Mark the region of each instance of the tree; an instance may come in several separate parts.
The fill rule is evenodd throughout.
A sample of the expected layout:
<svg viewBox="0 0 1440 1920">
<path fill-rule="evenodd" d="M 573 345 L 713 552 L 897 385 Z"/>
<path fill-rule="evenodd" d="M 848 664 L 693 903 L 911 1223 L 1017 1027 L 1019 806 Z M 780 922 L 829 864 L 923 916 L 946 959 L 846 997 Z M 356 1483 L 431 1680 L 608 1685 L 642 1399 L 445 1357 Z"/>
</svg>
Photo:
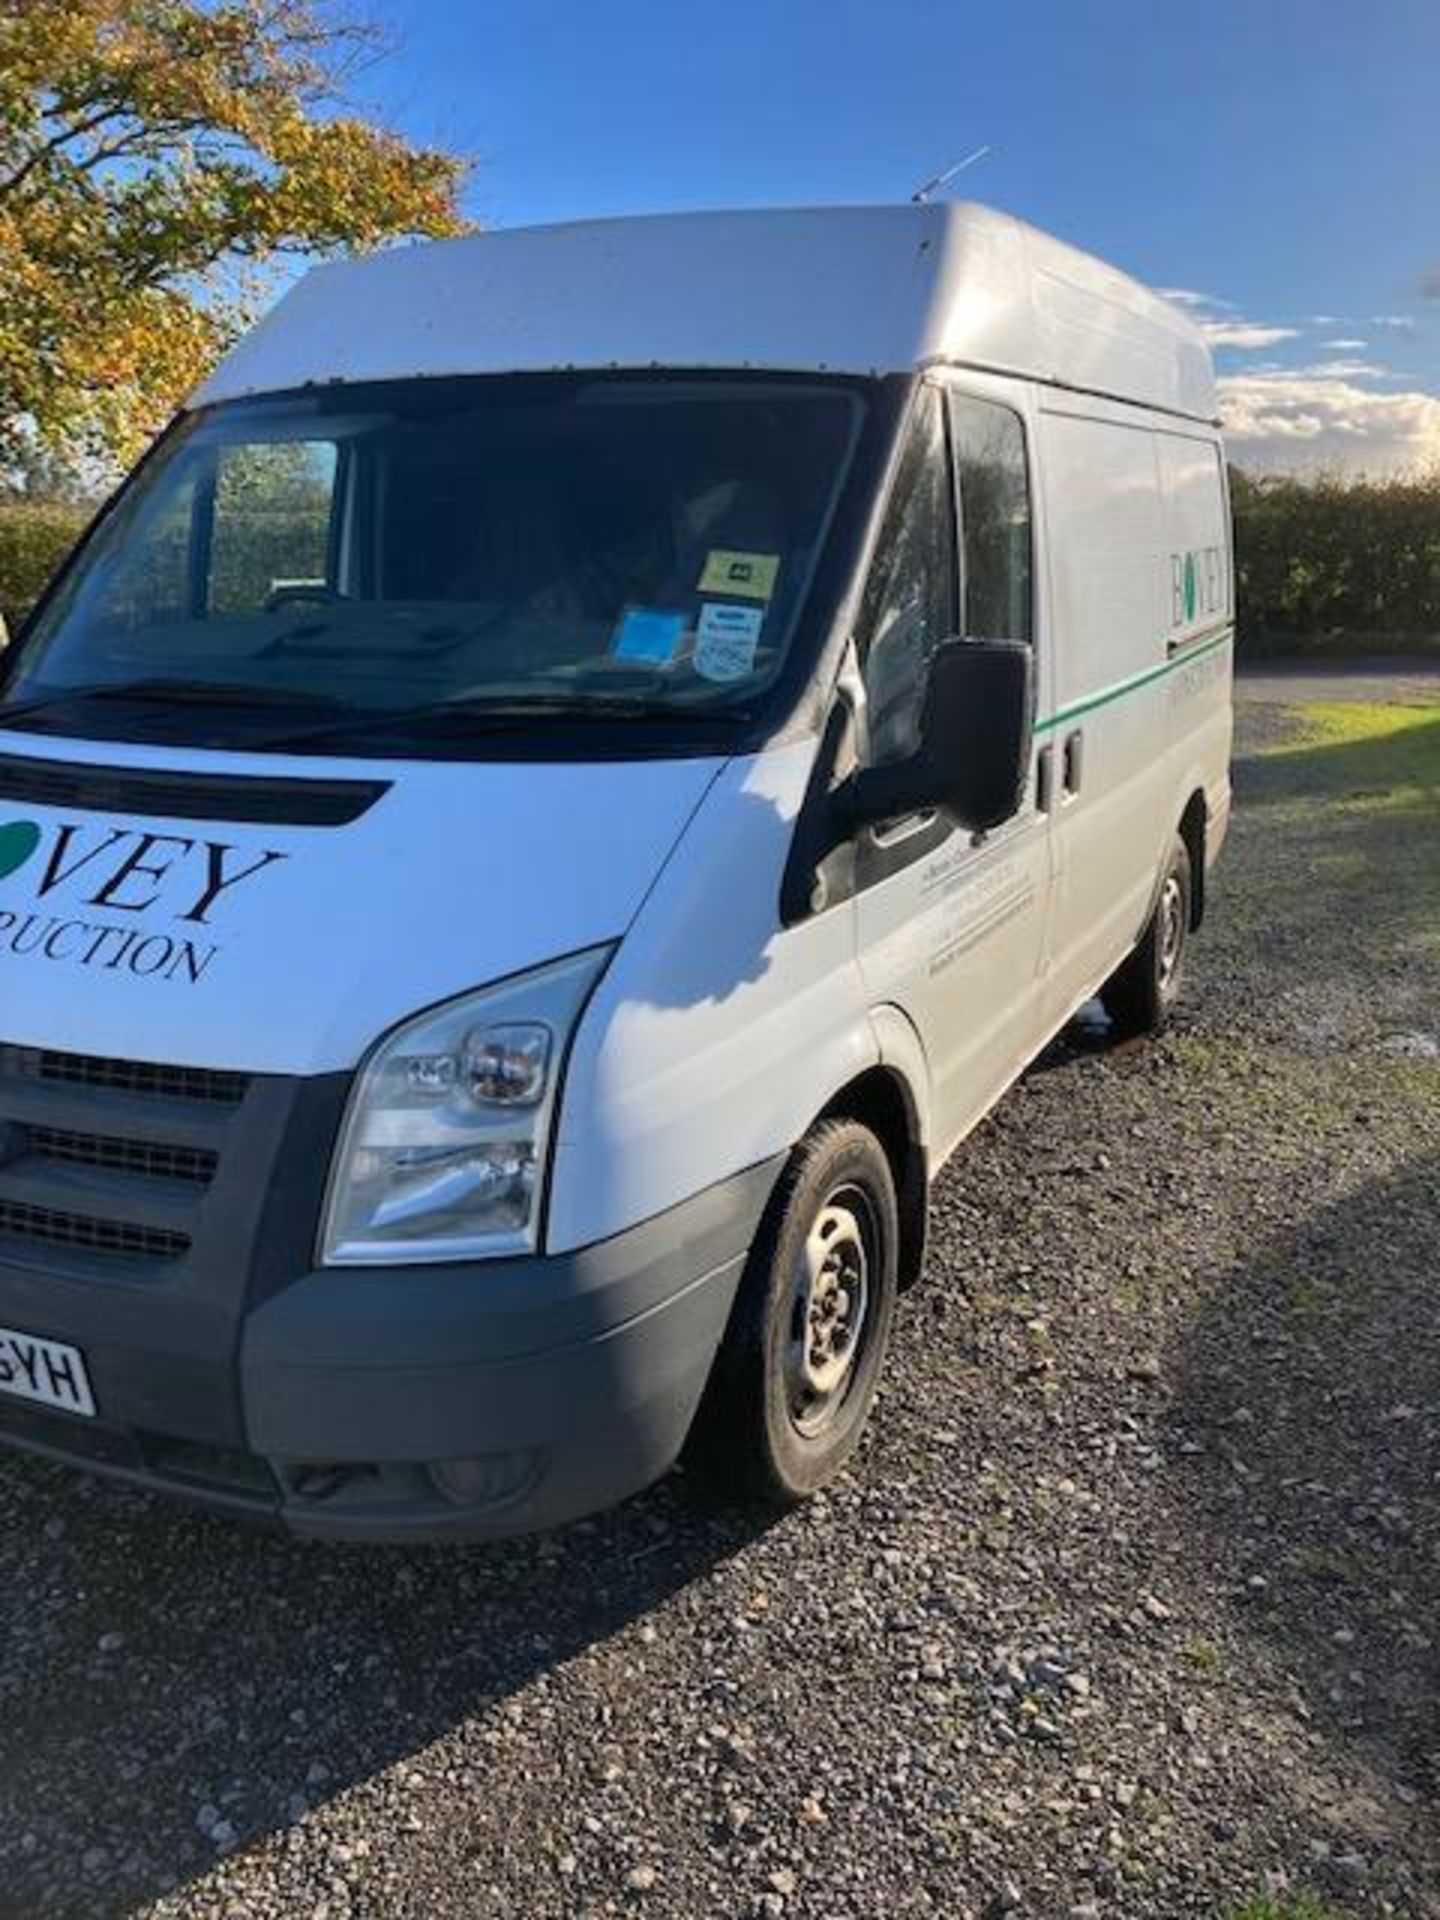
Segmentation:
<svg viewBox="0 0 1440 1920">
<path fill-rule="evenodd" d="M 263 302 L 290 258 L 361 250 L 407 236 L 444 236 L 466 230 L 457 205 L 468 164 L 452 155 L 410 146 L 395 134 L 342 110 L 346 86 L 379 46 L 373 30 L 334 13 L 329 0 L 0 0 L 0 462 L 34 463 L 36 452 L 114 465 L 132 457 Z"/>
</svg>

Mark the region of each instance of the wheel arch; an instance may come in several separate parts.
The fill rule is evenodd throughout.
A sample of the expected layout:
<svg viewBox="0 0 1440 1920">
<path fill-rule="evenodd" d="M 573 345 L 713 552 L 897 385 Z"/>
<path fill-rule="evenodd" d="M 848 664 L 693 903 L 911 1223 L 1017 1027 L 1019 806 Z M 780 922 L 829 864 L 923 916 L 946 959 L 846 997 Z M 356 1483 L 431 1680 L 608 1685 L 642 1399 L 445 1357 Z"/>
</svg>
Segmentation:
<svg viewBox="0 0 1440 1920">
<path fill-rule="evenodd" d="M 1197 930 L 1203 923 L 1206 898 L 1206 849 L 1209 821 L 1208 801 L 1203 786 L 1197 783 L 1192 789 L 1180 813 L 1177 829 L 1189 856 L 1191 875 L 1190 930 Z"/>
<path fill-rule="evenodd" d="M 902 1290 L 916 1283 L 923 1269 L 928 1225 L 928 1160 L 920 1108 L 908 1079 L 891 1065 L 879 1064 L 866 1070 L 841 1088 L 815 1117 L 813 1124 L 838 1117 L 858 1121 L 873 1132 L 885 1151 L 895 1182 L 900 1225 L 899 1282 Z"/>
</svg>

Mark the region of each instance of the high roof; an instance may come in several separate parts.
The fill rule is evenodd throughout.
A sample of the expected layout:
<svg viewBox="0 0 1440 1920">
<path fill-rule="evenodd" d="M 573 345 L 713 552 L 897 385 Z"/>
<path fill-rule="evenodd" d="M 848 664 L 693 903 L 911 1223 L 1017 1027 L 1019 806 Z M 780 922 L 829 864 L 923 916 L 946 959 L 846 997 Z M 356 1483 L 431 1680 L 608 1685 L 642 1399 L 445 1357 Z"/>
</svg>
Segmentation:
<svg viewBox="0 0 1440 1920">
<path fill-rule="evenodd" d="M 511 230 L 401 248 L 313 269 L 231 353 L 193 398 L 192 405 L 320 383 L 418 376 L 589 368 L 751 368 L 869 373 L 910 370 L 941 359 L 1009 371 L 1210 420 L 1216 411 L 1213 375 L 1203 338 L 1184 315 L 1126 275 L 1011 217 L 968 203 L 650 215 Z"/>
</svg>

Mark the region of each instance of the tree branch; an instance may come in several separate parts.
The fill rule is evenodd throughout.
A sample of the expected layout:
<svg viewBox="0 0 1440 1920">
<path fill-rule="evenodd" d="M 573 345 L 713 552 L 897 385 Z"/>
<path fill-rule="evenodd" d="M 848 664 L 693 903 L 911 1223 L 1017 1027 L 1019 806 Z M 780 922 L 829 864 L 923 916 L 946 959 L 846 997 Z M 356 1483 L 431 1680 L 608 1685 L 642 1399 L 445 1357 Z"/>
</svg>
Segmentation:
<svg viewBox="0 0 1440 1920">
<path fill-rule="evenodd" d="M 96 130 L 110 120 L 125 116 L 130 110 L 111 103 L 105 109 L 73 125 L 67 125 L 57 134 L 42 143 L 9 178 L 0 183 L 0 196 L 16 192 L 34 170 L 72 141 Z"/>
</svg>

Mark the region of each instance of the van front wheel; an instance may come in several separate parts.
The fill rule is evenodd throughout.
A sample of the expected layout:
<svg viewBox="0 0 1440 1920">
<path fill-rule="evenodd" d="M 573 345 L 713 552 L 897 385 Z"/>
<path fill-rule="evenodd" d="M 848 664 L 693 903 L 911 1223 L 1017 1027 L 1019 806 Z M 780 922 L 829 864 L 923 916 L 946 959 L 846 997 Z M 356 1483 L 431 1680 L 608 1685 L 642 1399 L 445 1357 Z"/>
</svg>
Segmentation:
<svg viewBox="0 0 1440 1920">
<path fill-rule="evenodd" d="M 1157 1033 L 1164 1029 L 1179 996 L 1192 916 L 1193 882 L 1190 855 L 1184 839 L 1174 836 L 1153 914 L 1137 947 L 1100 990 L 1100 1000 L 1120 1037 Z"/>
<path fill-rule="evenodd" d="M 808 1497 L 835 1477 L 854 1450 L 872 1404 L 891 1326 L 898 1281 L 898 1208 L 890 1163 L 876 1136 L 856 1121 L 821 1121 L 797 1148 L 766 1210 L 689 1444 L 687 1462 L 715 1491 L 785 1507 Z"/>
</svg>

